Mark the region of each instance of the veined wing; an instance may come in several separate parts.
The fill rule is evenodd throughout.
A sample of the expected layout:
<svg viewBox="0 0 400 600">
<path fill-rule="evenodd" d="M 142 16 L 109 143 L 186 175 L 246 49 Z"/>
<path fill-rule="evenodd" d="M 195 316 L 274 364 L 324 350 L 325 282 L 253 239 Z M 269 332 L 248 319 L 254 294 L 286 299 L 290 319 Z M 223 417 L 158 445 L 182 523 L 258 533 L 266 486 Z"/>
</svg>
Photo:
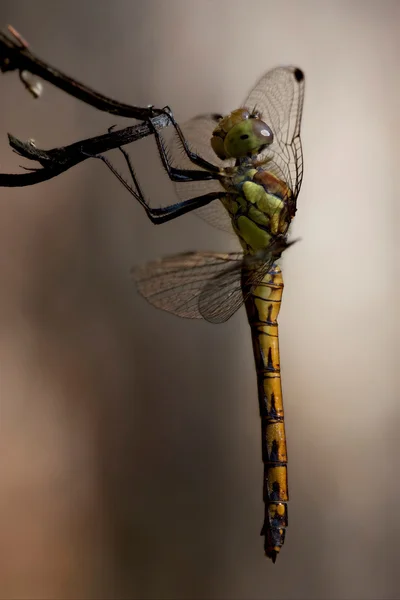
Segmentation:
<svg viewBox="0 0 400 600">
<path fill-rule="evenodd" d="M 132 269 L 132 274 L 139 292 L 155 307 L 184 318 L 202 318 L 213 323 L 221 323 L 229 319 L 240 307 L 244 301 L 243 289 L 247 290 L 245 296 L 257 285 L 271 268 L 276 258 L 273 252 L 266 251 L 256 257 L 235 253 L 190 252 L 164 258 Z"/>
<path fill-rule="evenodd" d="M 260 156 L 260 158 L 267 157 L 272 161 L 266 166 L 267 170 L 272 172 L 288 185 L 292 192 L 294 201 L 296 201 L 301 186 L 303 174 L 303 159 L 300 132 L 304 95 L 304 87 L 305 81 L 303 72 L 295 66 L 275 68 L 269 71 L 261 78 L 245 100 L 244 106 L 261 114 L 261 118 L 271 129 L 274 135 L 274 141 Z"/>
<path fill-rule="evenodd" d="M 195 117 L 184 123 L 181 127 L 183 133 L 191 149 L 203 158 L 222 168 L 229 164 L 233 165 L 234 161 L 222 161 L 213 152 L 210 141 L 214 130 L 221 116 L 216 114 L 203 114 Z M 234 235 L 230 218 L 226 210 L 218 199 L 204 207 L 197 209 L 194 213 L 213 226 L 224 231 Z M 182 201 L 204 194 L 221 190 L 221 184 L 216 180 L 206 181 L 175 183 L 175 190 Z M 195 169 L 202 170 L 191 162 L 183 150 L 176 132 L 174 130 L 172 139 L 166 143 L 174 166 L 185 169 Z"/>
<path fill-rule="evenodd" d="M 257 83 L 244 102 L 243 106 L 261 113 L 261 117 L 271 129 L 274 135 L 274 142 L 258 157 L 270 159 L 266 169 L 271 172 L 288 185 L 292 193 L 292 202 L 295 204 L 301 186 L 303 174 L 303 159 L 300 132 L 304 95 L 304 75 L 300 69 L 290 66 L 276 68 L 268 71 Z M 222 167 L 231 166 L 233 161 L 220 161 L 213 152 L 210 142 L 213 130 L 219 119 L 219 115 L 201 115 L 190 120 L 183 125 L 182 129 L 191 149 L 207 160 Z M 217 228 L 233 233 L 230 218 L 219 200 L 195 211 L 196 214 Z M 177 194 L 182 200 L 221 189 L 218 180 L 200 182 L 176 183 Z M 196 168 L 185 155 L 176 136 L 169 147 L 174 165 L 183 168 Z"/>
</svg>

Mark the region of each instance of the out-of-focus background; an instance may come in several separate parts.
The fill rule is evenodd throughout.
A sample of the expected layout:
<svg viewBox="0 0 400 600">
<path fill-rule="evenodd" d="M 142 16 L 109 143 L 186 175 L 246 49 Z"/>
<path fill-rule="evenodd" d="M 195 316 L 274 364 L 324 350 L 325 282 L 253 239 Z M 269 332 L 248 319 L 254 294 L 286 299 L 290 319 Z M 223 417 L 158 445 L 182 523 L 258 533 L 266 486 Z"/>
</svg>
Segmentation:
<svg viewBox="0 0 400 600">
<path fill-rule="evenodd" d="M 142 2 L 2 0 L 0 26 L 14 25 L 42 58 L 103 93 L 135 105 L 171 106 L 179 122 L 206 111 L 226 112 L 240 105 L 253 84 L 269 67 L 296 63 L 307 73 L 303 131 L 305 174 L 292 236 L 302 238 L 284 257 L 285 293 L 280 319 L 282 373 L 289 449 L 290 504 L 287 540 L 275 566 L 264 557 L 260 531 L 263 515 L 259 418 L 250 334 L 243 309 L 223 326 L 183 320 L 155 310 L 139 297 L 128 275 L 131 265 L 167 254 L 194 249 L 224 250 L 232 247 L 230 238 L 192 214 L 160 227 L 152 226 L 141 208 L 99 161 L 88 161 L 47 183 L 24 189 L 2 189 L 0 208 L 0 390 L 1 409 L 0 516 L 0 598 L 5 598 L 341 599 L 398 598 L 400 594 L 399 562 L 400 526 L 398 368 L 395 344 L 398 334 L 397 241 L 400 153 L 399 105 L 400 4 L 396 1 L 325 1 L 149 0 Z M 107 126 L 125 121 L 96 111 L 46 84 L 42 99 L 33 101 L 14 73 L 0 76 L 0 171 L 17 171 L 22 161 L 7 147 L 7 131 L 47 149 L 106 132 Z M 131 150 L 154 206 L 173 202 L 174 190 L 163 172 L 151 141 L 145 140 Z"/>
</svg>

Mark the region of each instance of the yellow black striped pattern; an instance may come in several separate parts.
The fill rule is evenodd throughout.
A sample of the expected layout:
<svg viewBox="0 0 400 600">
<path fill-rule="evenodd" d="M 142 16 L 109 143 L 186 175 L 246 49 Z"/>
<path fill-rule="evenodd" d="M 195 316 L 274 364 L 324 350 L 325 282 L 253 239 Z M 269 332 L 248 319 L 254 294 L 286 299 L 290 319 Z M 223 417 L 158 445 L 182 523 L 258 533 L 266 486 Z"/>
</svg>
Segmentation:
<svg viewBox="0 0 400 600">
<path fill-rule="evenodd" d="M 278 325 L 277 320 L 280 308 L 284 284 L 280 268 L 275 265 L 246 300 L 246 309 L 252 333 L 253 348 L 257 373 L 262 436 L 262 455 L 264 466 L 264 482 L 263 497 L 265 504 L 265 517 L 261 535 L 265 536 L 265 554 L 274 562 L 284 542 L 286 528 L 288 523 L 287 504 L 289 499 L 287 477 L 287 456 L 279 356 Z"/>
</svg>

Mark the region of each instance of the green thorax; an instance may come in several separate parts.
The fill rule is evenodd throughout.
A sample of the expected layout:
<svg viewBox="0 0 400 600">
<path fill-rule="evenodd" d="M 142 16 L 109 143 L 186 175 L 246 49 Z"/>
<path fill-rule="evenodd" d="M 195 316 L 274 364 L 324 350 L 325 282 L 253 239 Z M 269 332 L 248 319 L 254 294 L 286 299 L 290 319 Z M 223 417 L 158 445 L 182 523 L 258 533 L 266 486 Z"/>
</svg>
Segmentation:
<svg viewBox="0 0 400 600">
<path fill-rule="evenodd" d="M 232 175 L 224 179 L 223 184 L 228 193 L 221 201 L 232 219 L 233 228 L 239 239 L 245 253 L 253 254 L 259 250 L 267 248 L 278 235 L 286 235 L 293 215 L 290 209 L 291 191 L 283 182 L 270 172 L 247 162 L 232 168 Z"/>
</svg>

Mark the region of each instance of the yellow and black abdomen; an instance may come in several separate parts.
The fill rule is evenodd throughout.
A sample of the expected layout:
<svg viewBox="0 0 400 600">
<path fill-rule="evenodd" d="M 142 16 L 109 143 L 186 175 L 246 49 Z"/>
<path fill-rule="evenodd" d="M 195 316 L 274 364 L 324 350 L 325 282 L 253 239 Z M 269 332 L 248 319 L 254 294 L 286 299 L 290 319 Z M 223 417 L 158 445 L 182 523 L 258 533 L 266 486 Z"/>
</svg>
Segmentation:
<svg viewBox="0 0 400 600">
<path fill-rule="evenodd" d="M 251 329 L 258 384 L 258 391 L 262 436 L 262 455 L 264 466 L 264 481 L 263 496 L 265 504 L 265 517 L 261 535 L 265 536 L 265 554 L 275 562 L 278 553 L 284 542 L 286 527 L 288 523 L 287 509 L 288 495 L 287 472 L 287 456 L 281 383 L 277 316 L 280 309 L 283 290 L 283 281 L 280 267 L 273 267 L 263 280 L 247 297 L 245 303 L 249 322 Z"/>
</svg>

